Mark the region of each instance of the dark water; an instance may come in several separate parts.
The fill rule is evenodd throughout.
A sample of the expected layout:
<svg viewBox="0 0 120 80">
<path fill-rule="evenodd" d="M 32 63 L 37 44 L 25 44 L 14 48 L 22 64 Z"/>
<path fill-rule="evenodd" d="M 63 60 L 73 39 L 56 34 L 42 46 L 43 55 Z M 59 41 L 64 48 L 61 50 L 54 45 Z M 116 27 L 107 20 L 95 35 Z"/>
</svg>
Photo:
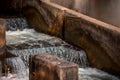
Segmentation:
<svg viewBox="0 0 120 80">
<path fill-rule="evenodd" d="M 8 19 L 7 22 L 7 26 L 6 39 L 7 50 L 17 57 L 13 57 L 7 58 L 4 60 L 4 62 L 6 66 L 5 76 L 2 76 L 0 80 L 29 80 L 28 76 L 29 74 L 28 68 L 29 64 L 28 61 L 29 55 L 34 54 L 48 53 L 52 55 L 56 55 L 65 60 L 77 63 L 79 66 L 79 80 L 120 80 L 114 76 L 111 75 L 98 69 L 89 67 L 89 63 L 87 59 L 87 57 L 84 50 L 83 50 L 76 48 L 69 44 L 65 42 L 58 38 L 51 36 L 45 34 L 39 33 L 32 29 L 28 29 L 27 21 L 23 18 L 19 18 L 15 19 Z M 11 28 L 11 27 L 12 26 L 16 26 L 15 28 Z M 12 25 L 10 26 L 8 25 Z M 21 26 L 23 27 L 20 27 Z"/>
<path fill-rule="evenodd" d="M 21 31 L 26 28 L 28 28 L 28 26 L 27 21 L 23 18 L 14 18 L 10 19 L 6 19 L 6 27 L 7 25 L 6 30 L 9 31 L 14 31 L 21 30 Z"/>
</svg>

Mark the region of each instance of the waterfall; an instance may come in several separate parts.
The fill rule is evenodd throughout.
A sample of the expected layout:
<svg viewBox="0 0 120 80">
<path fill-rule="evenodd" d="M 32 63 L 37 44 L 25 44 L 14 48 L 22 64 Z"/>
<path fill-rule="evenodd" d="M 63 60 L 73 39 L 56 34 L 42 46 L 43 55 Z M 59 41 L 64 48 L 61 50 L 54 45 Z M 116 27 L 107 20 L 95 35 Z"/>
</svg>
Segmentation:
<svg viewBox="0 0 120 80">
<path fill-rule="evenodd" d="M 27 73 L 25 72 L 26 70 L 26 68 L 23 62 L 20 57 L 9 57 L 11 58 L 6 58 L 4 62 L 4 65 L 5 63 L 7 70 L 8 68 L 8 72 L 7 73 L 21 74 L 23 74 Z M 18 65 L 19 62 L 20 65 Z M 24 75 L 22 75 L 22 76 L 23 76 Z"/>
<path fill-rule="evenodd" d="M 22 29 L 28 28 L 28 24 L 25 24 L 28 22 L 23 18 L 14 18 L 12 19 L 6 19 L 6 30 L 9 31 L 24 30 Z"/>
<path fill-rule="evenodd" d="M 13 53 L 13 54 L 18 56 L 22 58 L 24 61 L 27 67 L 28 65 L 28 64 L 29 60 L 28 62 L 29 55 L 33 54 L 48 53 L 52 55 L 55 55 L 65 60 L 79 64 L 80 67 L 87 67 L 88 65 L 87 58 L 84 51 L 79 51 L 71 50 L 67 48 L 59 46 L 60 47 L 53 47 L 39 48 L 28 49 L 20 50 L 13 50 L 12 52 L 12 50 L 9 52 Z"/>
<path fill-rule="evenodd" d="M 11 31 L 10 33 L 8 32 L 6 33 L 7 35 L 6 39 L 10 39 L 9 40 L 7 43 L 7 47 L 9 52 L 10 52 L 14 55 L 21 57 L 24 61 L 24 62 L 28 63 L 28 59 L 29 55 L 33 54 L 48 53 L 52 55 L 54 55 L 59 56 L 59 57 L 69 61 L 74 62 L 78 64 L 79 64 L 79 66 L 83 67 L 87 67 L 89 63 L 88 63 L 86 54 L 85 53 L 83 50 L 80 50 L 74 49 L 74 47 L 68 44 L 60 39 L 53 37 L 51 37 L 47 35 L 41 34 L 43 33 L 39 33 L 35 32 L 32 28 L 32 30 L 25 30 L 18 32 L 20 31 L 15 31 L 12 33 Z M 18 33 L 20 34 L 17 34 Z M 17 39 L 14 39 L 15 38 Z"/>
<path fill-rule="evenodd" d="M 119 80 L 119 79 L 107 73 L 97 69 L 93 68 L 90 67 L 89 64 L 85 51 L 81 49 L 75 47 L 67 43 L 60 39 L 53 36 L 51 36 L 41 33 L 36 32 L 34 29 L 28 29 L 28 25 L 26 20 L 23 18 L 17 18 L 15 19 L 7 19 L 7 26 L 6 39 L 6 43 L 7 51 L 13 55 L 15 55 L 15 57 L 9 57 L 5 58 L 3 62 L 5 67 L 4 68 L 2 72 L 5 72 L 1 78 L 0 76 L 0 80 L 26 80 L 30 79 L 28 78 L 29 70 L 28 72 L 29 60 L 29 55 L 34 54 L 48 53 L 52 55 L 55 55 L 65 60 L 76 63 L 79 65 L 79 80 Z"/>
</svg>

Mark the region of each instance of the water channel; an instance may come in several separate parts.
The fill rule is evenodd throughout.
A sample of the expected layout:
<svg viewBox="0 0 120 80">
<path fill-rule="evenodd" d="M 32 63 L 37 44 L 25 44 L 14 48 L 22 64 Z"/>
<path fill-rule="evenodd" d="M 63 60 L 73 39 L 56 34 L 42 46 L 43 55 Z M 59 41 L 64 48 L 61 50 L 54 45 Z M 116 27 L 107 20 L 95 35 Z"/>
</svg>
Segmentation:
<svg viewBox="0 0 120 80">
<path fill-rule="evenodd" d="M 34 29 L 30 28 L 29 27 L 25 18 L 13 18 L 11 19 L 7 19 L 6 30 L 6 45 L 7 51 L 13 55 L 15 55 L 11 57 L 7 57 L 4 61 L 4 63 L 6 66 L 2 75 L 0 78 L 0 80 L 29 80 L 29 63 L 28 58 L 29 60 L 29 55 L 34 54 L 48 53 L 52 55 L 56 55 L 63 59 L 64 59 L 71 62 L 77 63 L 79 66 L 79 80 L 120 80 L 116 77 L 112 75 L 98 69 L 90 67 L 87 58 L 85 51 L 81 49 L 75 47 L 71 45 L 60 39 L 53 36 L 48 35 L 41 33 L 35 31 Z"/>
</svg>

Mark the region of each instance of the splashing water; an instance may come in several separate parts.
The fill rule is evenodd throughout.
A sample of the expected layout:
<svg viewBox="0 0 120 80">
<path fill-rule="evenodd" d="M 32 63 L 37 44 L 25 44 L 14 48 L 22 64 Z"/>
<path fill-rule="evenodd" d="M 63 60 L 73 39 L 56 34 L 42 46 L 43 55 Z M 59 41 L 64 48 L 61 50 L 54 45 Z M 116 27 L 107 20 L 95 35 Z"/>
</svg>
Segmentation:
<svg viewBox="0 0 120 80">
<path fill-rule="evenodd" d="M 25 62 L 28 64 L 28 58 L 30 54 L 35 54 L 46 53 L 50 53 L 50 54 L 59 56 L 61 58 L 65 59 L 69 61 L 74 62 L 78 64 L 82 67 L 84 67 L 88 66 L 88 63 L 87 58 L 84 51 L 82 50 L 77 50 L 73 48 L 74 47 L 66 43 L 60 39 L 53 37 L 51 37 L 47 35 L 35 32 L 33 29 L 29 30 L 25 29 L 25 30 L 18 32 L 20 31 L 16 31 L 12 32 L 14 33 L 10 32 L 5 33 L 8 34 L 6 38 L 7 39 L 9 39 L 7 43 L 9 51 L 10 52 L 15 55 L 21 57 L 24 61 Z M 14 34 L 16 35 L 13 35 Z"/>
<path fill-rule="evenodd" d="M 118 79 L 118 78 L 107 73 L 103 71 L 99 70 L 95 68 L 89 68 L 91 67 L 87 68 L 79 68 L 79 80 L 116 80 L 120 80 L 120 79 Z"/>
<path fill-rule="evenodd" d="M 6 58 L 4 61 L 4 62 L 7 66 L 7 69 L 9 69 L 5 72 L 8 74 L 0 78 L 0 80 L 29 80 L 28 76 L 29 72 L 28 69 L 29 63 L 28 59 L 29 55 L 33 54 L 48 53 L 52 55 L 56 55 L 63 59 L 79 64 L 79 80 L 119 80 L 119 79 L 107 73 L 100 70 L 94 68 L 90 68 L 89 65 L 89 61 L 88 63 L 87 57 L 84 51 L 80 49 L 74 47 L 58 38 L 51 36 L 46 35 L 41 33 L 39 33 L 32 29 L 26 29 L 26 28 L 21 31 L 22 30 L 18 29 L 11 31 L 7 31 L 6 34 L 6 43 L 8 51 L 12 53 L 12 54 L 16 56 L 17 57 Z M 20 23 L 25 24 L 23 27 L 27 24 L 26 21 L 23 21 Z M 18 20 L 19 21 L 21 21 L 22 20 L 14 19 L 13 20 L 14 22 Z M 11 24 L 11 20 L 8 20 L 8 26 L 10 21 Z M 8 27 L 10 27 L 9 25 Z"/>
</svg>

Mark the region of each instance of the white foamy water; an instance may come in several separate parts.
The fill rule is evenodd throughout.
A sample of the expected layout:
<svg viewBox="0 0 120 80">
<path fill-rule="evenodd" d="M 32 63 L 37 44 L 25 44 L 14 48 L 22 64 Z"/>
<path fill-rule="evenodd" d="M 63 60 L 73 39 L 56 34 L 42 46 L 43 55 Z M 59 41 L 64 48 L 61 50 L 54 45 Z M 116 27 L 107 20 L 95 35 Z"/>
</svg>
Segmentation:
<svg viewBox="0 0 120 80">
<path fill-rule="evenodd" d="M 120 80 L 120 79 L 119 79 L 116 77 L 109 74 L 105 72 L 95 68 L 89 68 L 91 67 L 87 68 L 79 68 L 79 80 Z"/>
<path fill-rule="evenodd" d="M 6 34 L 7 43 L 5 44 L 15 44 L 24 43 L 28 41 L 32 41 L 30 40 L 34 41 L 41 40 L 45 40 L 54 38 L 55 37 L 51 37 L 47 35 L 40 33 L 39 33 L 32 29 L 25 29 L 22 31 L 19 30 L 15 31 L 7 31 Z"/>
<path fill-rule="evenodd" d="M 0 80 L 29 80 L 28 76 L 24 77 L 20 77 L 15 74 L 9 74 L 6 78 L 6 76 L 1 77 Z"/>
</svg>

